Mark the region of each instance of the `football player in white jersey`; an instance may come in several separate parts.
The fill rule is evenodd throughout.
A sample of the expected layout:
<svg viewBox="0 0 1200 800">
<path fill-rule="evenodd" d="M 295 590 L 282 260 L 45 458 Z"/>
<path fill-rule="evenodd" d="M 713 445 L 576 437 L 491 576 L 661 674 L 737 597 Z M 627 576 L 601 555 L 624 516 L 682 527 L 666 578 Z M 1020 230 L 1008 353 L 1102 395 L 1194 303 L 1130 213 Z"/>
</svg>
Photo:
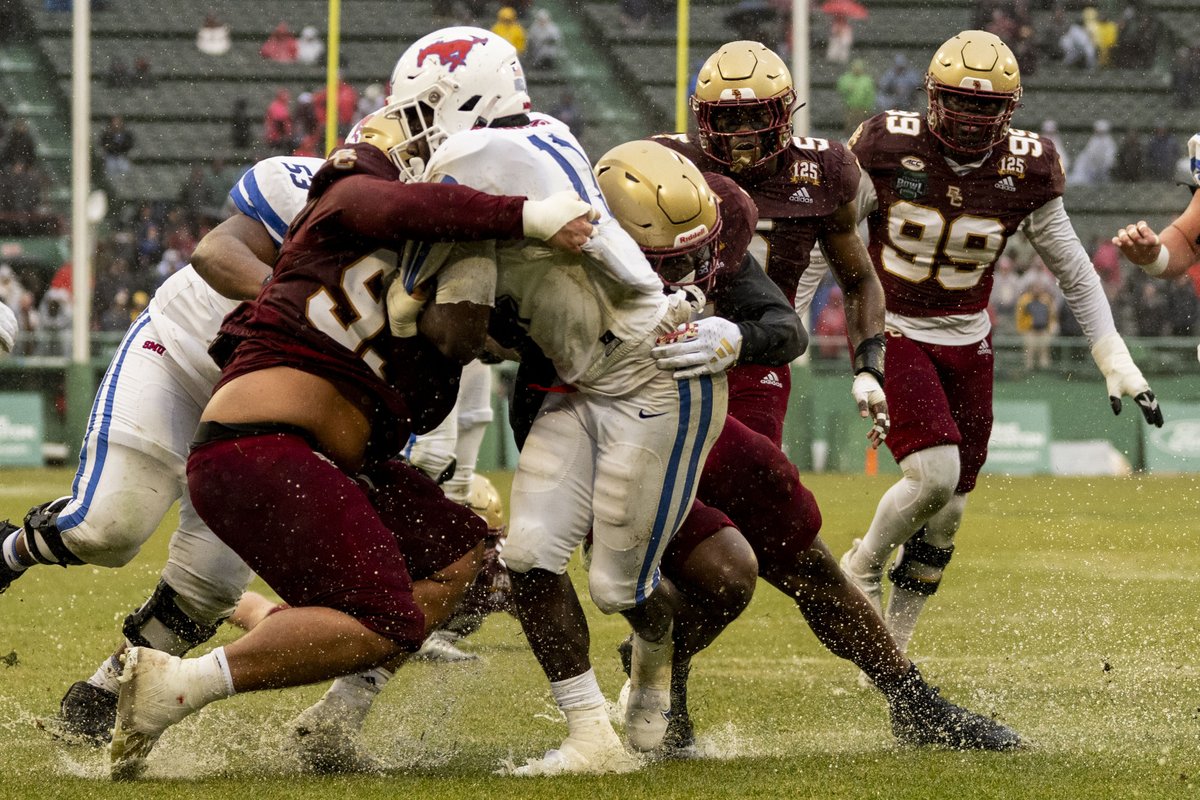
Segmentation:
<svg viewBox="0 0 1200 800">
<path fill-rule="evenodd" d="M 882 498 L 869 529 L 840 560 L 843 570 L 880 609 L 883 568 L 897 547 L 886 621 L 898 645 L 906 651 L 922 608 L 939 586 L 967 500 L 985 460 L 992 419 L 993 352 L 987 307 L 993 266 L 1010 236 L 1022 231 L 1057 278 L 1067 302 L 1083 328 L 1105 381 L 1113 412 L 1120 413 L 1122 396 L 1131 397 L 1149 425 L 1163 425 L 1162 410 L 1119 334 L 1093 266 L 1072 227 L 1062 201 L 1064 176 L 1052 141 L 1008 126 L 1021 94 L 1020 72 L 1011 50 L 995 34 L 965 30 L 938 47 L 927 74 L 928 114 L 888 110 L 862 124 L 849 143 L 862 168 L 857 207 L 870 226 L 869 252 L 885 289 L 887 344 L 885 385 L 894 424 L 887 442 L 904 475 Z"/>
<path fill-rule="evenodd" d="M 1120 228 L 1112 240 L 1129 260 L 1149 275 L 1169 280 L 1182 276 L 1200 260 L 1200 196 L 1194 186 L 1192 198 L 1187 209 L 1157 235 L 1143 219 Z M 1200 134 L 1194 134 L 1188 142 L 1189 161 L 1194 182 L 1200 187 Z"/>
<path fill-rule="evenodd" d="M 448 28 L 418 39 L 397 62 L 386 114 L 402 122 L 410 136 L 387 150 L 409 179 L 463 183 L 484 191 L 501 188 L 537 199 L 571 188 L 601 212 L 586 257 L 565 256 L 530 242 L 479 247 L 412 247 L 388 295 L 394 330 L 410 330 L 420 301 L 411 298 L 436 273 L 439 288 L 466 263 L 479 302 L 457 309 L 460 334 L 482 341 L 489 312 L 512 321 L 553 363 L 558 376 L 523 447 L 513 484 L 509 532 L 503 555 L 512 577 L 518 616 L 569 726 L 562 746 L 515 770 L 520 774 L 625 771 L 636 767 L 611 726 L 589 657 L 586 620 L 565 568 L 591 527 L 595 540 L 589 572 L 590 594 L 602 612 L 622 612 L 634 627 L 633 682 L 627 731 L 635 749 L 653 749 L 666 728 L 674 589 L 658 572 L 658 560 L 694 497 L 699 468 L 722 424 L 727 402 L 723 370 L 736 346 L 713 340 L 711 371 L 680 381 L 656 367 L 650 352 L 656 341 L 690 319 L 694 309 L 682 292 L 670 297 L 638 248 L 607 212 L 586 156 L 565 124 L 532 112 L 516 50 L 499 36 L 477 28 Z M 482 279 L 488 264 L 496 264 L 491 282 Z"/>
<path fill-rule="evenodd" d="M 0 352 L 7 353 L 12 351 L 15 339 L 18 332 L 18 325 L 15 313 L 5 304 L 0 303 Z"/>
</svg>

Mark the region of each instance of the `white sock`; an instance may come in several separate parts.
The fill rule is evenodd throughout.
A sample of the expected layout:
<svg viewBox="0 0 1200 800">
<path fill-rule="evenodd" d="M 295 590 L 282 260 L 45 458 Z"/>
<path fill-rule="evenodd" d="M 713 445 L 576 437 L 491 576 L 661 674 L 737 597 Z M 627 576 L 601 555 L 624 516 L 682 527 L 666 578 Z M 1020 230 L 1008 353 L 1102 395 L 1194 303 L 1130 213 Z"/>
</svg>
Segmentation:
<svg viewBox="0 0 1200 800">
<path fill-rule="evenodd" d="M 593 668 L 581 675 L 551 683 L 551 692 L 558 706 L 563 712 L 566 718 L 568 729 L 568 738 L 592 740 L 617 740 L 606 710 L 604 697 L 600 689 Z"/>
<path fill-rule="evenodd" d="M 392 672 L 383 668 L 377 668 L 366 672 L 337 678 L 330 687 L 320 701 L 330 714 L 337 717 L 338 723 L 357 730 L 361 729 L 375 699 L 393 676 Z"/>
<path fill-rule="evenodd" d="M 86 682 L 113 694 L 119 693 L 119 678 L 121 666 L 115 655 L 104 661 Z"/>
<path fill-rule="evenodd" d="M 30 565 L 22 562 L 16 552 L 16 543 L 17 539 L 21 534 L 23 530 L 19 529 L 5 538 L 0 547 L 5 565 L 11 570 L 15 572 L 24 572 Z"/>
<path fill-rule="evenodd" d="M 888 605 L 886 617 L 887 627 L 901 652 L 906 653 L 914 633 L 918 618 L 929 597 L 898 586 L 893 586 Z"/>
<path fill-rule="evenodd" d="M 180 670 L 191 690 L 186 697 L 186 703 L 194 712 L 216 700 L 227 698 L 236 693 L 223 647 L 199 657 L 180 659 Z"/>
</svg>

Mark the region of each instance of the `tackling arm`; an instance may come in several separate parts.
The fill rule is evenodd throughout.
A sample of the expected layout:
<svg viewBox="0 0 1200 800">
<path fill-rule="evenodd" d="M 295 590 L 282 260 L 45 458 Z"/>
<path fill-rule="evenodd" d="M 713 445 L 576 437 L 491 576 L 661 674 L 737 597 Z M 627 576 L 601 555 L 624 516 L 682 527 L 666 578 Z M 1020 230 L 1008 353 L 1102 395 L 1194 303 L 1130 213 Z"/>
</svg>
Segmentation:
<svg viewBox="0 0 1200 800">
<path fill-rule="evenodd" d="M 220 294 L 230 299 L 242 301 L 254 299 L 272 272 L 272 267 L 277 255 L 277 246 L 261 222 L 245 214 L 237 213 L 206 234 L 197 245 L 192 255 L 191 264 L 200 276 Z"/>
</svg>

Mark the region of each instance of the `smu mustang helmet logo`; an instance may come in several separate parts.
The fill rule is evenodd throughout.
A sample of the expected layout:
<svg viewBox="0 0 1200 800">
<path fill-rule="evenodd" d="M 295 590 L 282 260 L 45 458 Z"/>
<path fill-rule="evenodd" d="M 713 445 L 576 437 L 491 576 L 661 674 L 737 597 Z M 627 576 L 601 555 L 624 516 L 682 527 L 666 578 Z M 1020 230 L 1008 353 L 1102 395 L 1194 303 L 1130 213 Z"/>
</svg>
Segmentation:
<svg viewBox="0 0 1200 800">
<path fill-rule="evenodd" d="M 465 66 L 467 56 L 475 45 L 486 43 L 487 39 L 483 37 L 474 36 L 469 39 L 460 39 L 435 42 L 421 49 L 418 54 L 417 61 L 417 67 L 422 66 L 426 58 L 430 56 L 437 56 L 441 65 L 446 66 L 451 73 L 459 66 Z"/>
</svg>

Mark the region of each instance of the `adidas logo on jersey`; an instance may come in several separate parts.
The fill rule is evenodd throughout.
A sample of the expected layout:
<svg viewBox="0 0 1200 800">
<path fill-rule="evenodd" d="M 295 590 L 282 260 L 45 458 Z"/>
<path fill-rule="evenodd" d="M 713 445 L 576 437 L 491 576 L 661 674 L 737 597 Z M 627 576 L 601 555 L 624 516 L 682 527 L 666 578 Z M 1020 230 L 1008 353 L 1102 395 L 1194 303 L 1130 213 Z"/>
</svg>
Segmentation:
<svg viewBox="0 0 1200 800">
<path fill-rule="evenodd" d="M 767 385 L 782 389 L 783 384 L 775 371 L 771 371 L 764 376 L 760 382 L 761 385 Z"/>
<path fill-rule="evenodd" d="M 1017 188 L 1013 179 L 1011 176 L 1006 176 L 994 184 L 995 188 L 1010 192 L 1016 192 Z"/>
<path fill-rule="evenodd" d="M 992 355 L 992 349 L 989 343 L 986 339 L 979 342 L 979 346 L 977 351 L 977 355 Z"/>
<path fill-rule="evenodd" d="M 814 202 L 806 187 L 801 186 L 789 197 L 789 201 L 793 202 L 812 203 Z"/>
</svg>

